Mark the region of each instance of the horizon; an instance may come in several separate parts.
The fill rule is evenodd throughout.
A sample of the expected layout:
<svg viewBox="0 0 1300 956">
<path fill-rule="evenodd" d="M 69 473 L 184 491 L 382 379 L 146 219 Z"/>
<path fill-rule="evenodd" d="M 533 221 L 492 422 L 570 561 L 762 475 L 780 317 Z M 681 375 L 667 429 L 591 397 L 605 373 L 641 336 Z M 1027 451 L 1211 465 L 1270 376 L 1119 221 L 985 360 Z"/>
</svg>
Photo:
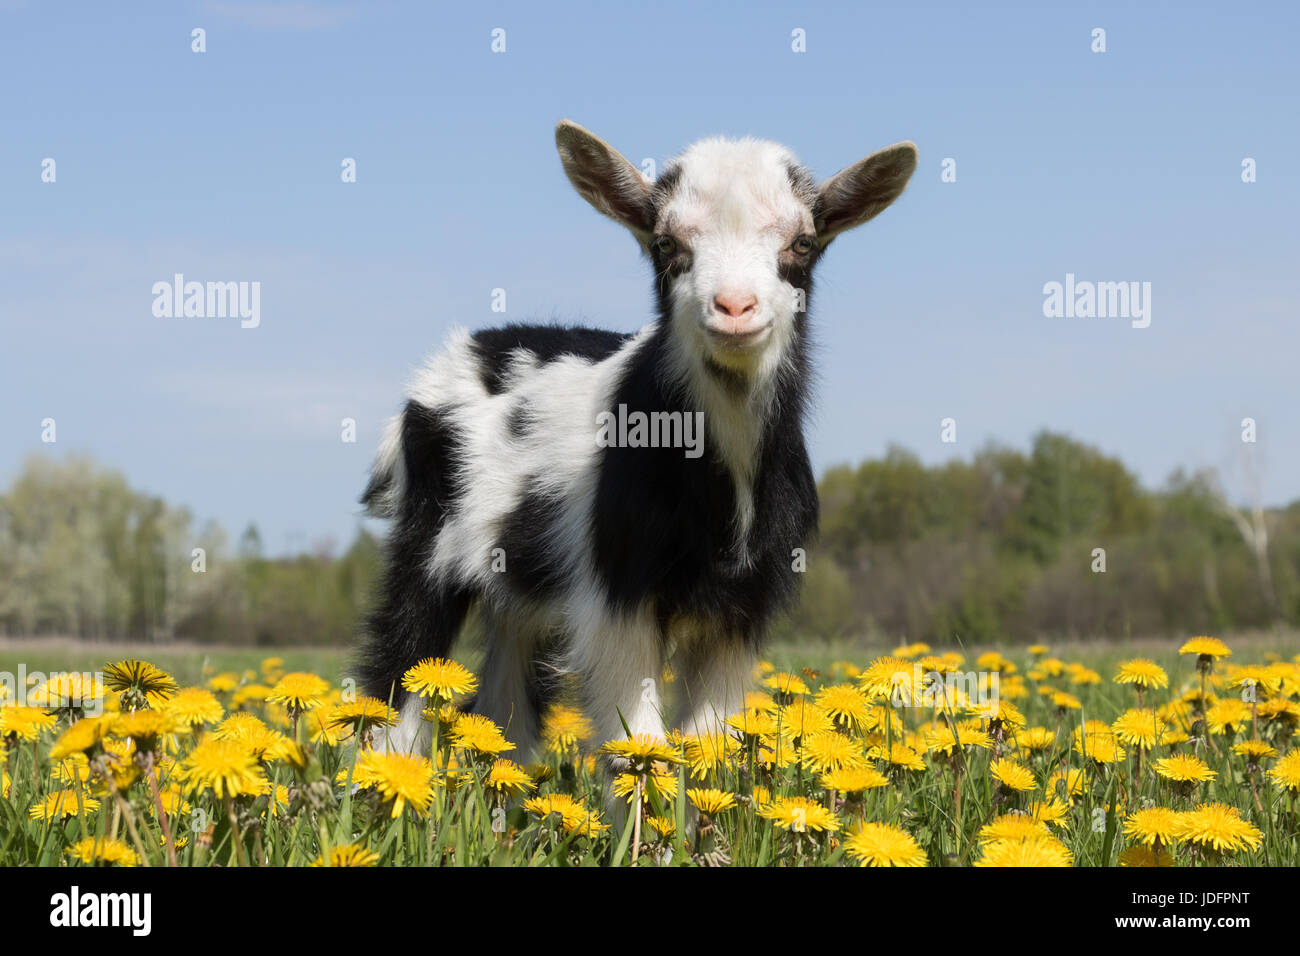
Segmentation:
<svg viewBox="0 0 1300 956">
<path fill-rule="evenodd" d="M 535 317 L 631 331 L 652 319 L 651 273 L 631 240 L 573 193 L 554 154 L 553 125 L 568 116 L 640 162 L 662 163 L 705 135 L 754 135 L 785 143 L 822 179 L 886 144 L 912 139 L 922 162 L 903 197 L 868 226 L 838 240 L 820 270 L 811 309 L 818 368 L 808 438 L 816 475 L 906 448 L 928 466 L 970 458 L 990 441 L 1024 452 L 1040 430 L 1060 433 L 1118 459 L 1154 492 L 1177 470 L 1216 469 L 1235 504 L 1252 495 L 1241 452 L 1253 453 L 1264 505 L 1281 508 L 1300 499 L 1300 425 L 1294 412 L 1297 327 L 1295 123 L 1300 66 L 1286 47 L 1295 8 L 1226 12 L 1208 5 L 1136 11 L 1111 3 L 1080 12 L 1020 6 L 976 11 L 952 4 L 883 11 L 755 4 L 743 19 L 692 6 L 689 19 L 621 9 L 555 23 L 543 10 L 507 3 L 482 13 L 381 3 L 145 3 L 130 22 L 99 5 L 78 4 L 75 31 L 31 4 L 0 3 L 0 76 L 32 96 L 5 98 L 6 146 L 0 155 L 7 228 L 0 235 L 0 308 L 6 336 L 0 424 L 0 486 L 9 488 L 29 454 L 88 455 L 139 488 L 237 535 L 255 523 L 269 557 L 302 552 L 322 537 L 348 543 L 363 523 L 359 501 L 384 421 L 400 409 L 409 377 L 457 325 L 475 329 Z M 198 282 L 260 282 L 259 320 L 160 317 L 153 288 L 179 274 Z M 1047 283 L 1138 282 L 1147 317 L 1047 318 Z M 658 50 L 652 71 L 627 64 L 633 48 Z M 1089 50 L 1093 28 L 1106 29 L 1106 53 Z M 791 30 L 806 29 L 807 53 L 791 51 Z M 192 28 L 205 28 L 206 53 L 191 52 Z M 1242 419 L 1257 422 L 1257 443 L 1241 442 Z M 492 312 L 493 289 L 508 290 L 507 312 Z M 356 420 L 356 442 L 340 440 L 342 418 Z M 495 27 L 507 30 L 505 53 L 490 51 Z M 41 442 L 44 419 L 57 421 L 57 442 Z M 956 419 L 957 442 L 941 441 L 945 418 Z M 356 183 L 340 181 L 344 160 L 355 159 Z M 744 53 L 753 69 L 731 69 L 729 53 Z M 45 159 L 56 160 L 57 179 L 42 183 Z"/>
</svg>

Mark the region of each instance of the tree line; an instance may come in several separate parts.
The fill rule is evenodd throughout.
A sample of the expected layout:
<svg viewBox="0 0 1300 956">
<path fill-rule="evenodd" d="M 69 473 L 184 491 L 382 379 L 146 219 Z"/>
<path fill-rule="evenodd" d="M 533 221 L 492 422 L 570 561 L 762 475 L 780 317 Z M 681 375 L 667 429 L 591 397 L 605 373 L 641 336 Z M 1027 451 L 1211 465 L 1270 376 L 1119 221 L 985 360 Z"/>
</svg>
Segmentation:
<svg viewBox="0 0 1300 956">
<path fill-rule="evenodd" d="M 1028 452 L 990 444 L 968 459 L 928 467 L 904 448 L 891 448 L 884 457 L 830 469 L 821 480 L 821 535 L 806 558 L 802 603 L 780 628 L 786 637 L 851 638 L 865 636 L 947 643 L 1202 633 L 1300 623 L 1300 501 L 1275 509 L 1229 505 L 1214 472 L 1174 473 L 1159 490 L 1147 491 L 1121 462 L 1062 434 L 1038 434 Z M 266 557 L 257 528 L 251 524 L 234 543 L 214 521 L 198 527 L 188 511 L 131 488 L 123 475 L 87 460 L 32 457 L 0 500 L 0 635 L 70 635 L 89 640 L 188 641 L 243 645 L 351 644 L 380 572 L 381 544 L 364 527 L 341 555 L 326 544 L 292 557 Z"/>
</svg>

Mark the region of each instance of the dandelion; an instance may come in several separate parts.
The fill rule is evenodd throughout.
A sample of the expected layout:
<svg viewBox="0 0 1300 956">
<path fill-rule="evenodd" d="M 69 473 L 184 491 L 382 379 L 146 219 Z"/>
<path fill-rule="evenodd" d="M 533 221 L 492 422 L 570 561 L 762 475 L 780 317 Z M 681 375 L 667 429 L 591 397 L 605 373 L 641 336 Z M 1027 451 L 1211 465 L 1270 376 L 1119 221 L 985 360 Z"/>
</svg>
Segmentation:
<svg viewBox="0 0 1300 956">
<path fill-rule="evenodd" d="M 870 706 L 867 700 L 857 688 L 849 684 L 838 684 L 820 689 L 815 697 L 818 707 L 843 729 L 861 733 L 866 727 L 870 711 Z"/>
<path fill-rule="evenodd" d="M 1166 731 L 1166 725 L 1155 712 L 1149 709 L 1130 709 L 1118 717 L 1111 726 L 1117 738 L 1124 743 L 1136 748 L 1149 750 L 1161 743 Z"/>
<path fill-rule="evenodd" d="M 599 752 L 626 760 L 636 772 L 644 772 L 654 762 L 677 764 L 684 763 L 676 749 L 664 739 L 645 734 L 636 734 L 624 740 L 613 740 L 607 742 L 599 748 Z"/>
<path fill-rule="evenodd" d="M 688 789 L 686 793 L 689 800 L 702 814 L 715 815 L 736 807 L 736 794 L 716 789 L 708 788 L 706 789 Z"/>
<path fill-rule="evenodd" d="M 866 757 L 860 744 L 856 741 L 836 731 L 823 731 L 808 736 L 802 739 L 801 759 L 804 766 L 813 772 L 820 773 L 838 769 L 865 765 Z"/>
<path fill-rule="evenodd" d="M 869 699 L 892 701 L 896 694 L 909 703 L 919 703 L 918 698 L 922 688 L 918 686 L 914 688 L 915 665 L 906 659 L 895 657 L 882 657 L 875 660 L 867 667 L 859 678 L 860 686 Z"/>
<path fill-rule="evenodd" d="M 1029 803 L 1026 811 L 1028 816 L 1035 821 L 1050 826 L 1063 826 L 1070 808 L 1063 802 L 1054 796 L 1045 801 L 1036 801 Z"/>
<path fill-rule="evenodd" d="M 845 840 L 845 848 L 848 854 L 863 866 L 924 867 L 927 863 L 927 856 L 911 835 L 905 831 L 887 823 L 864 823 Z"/>
<path fill-rule="evenodd" d="M 1258 849 L 1262 842 L 1262 834 L 1255 826 L 1242 818 L 1236 808 L 1220 803 L 1199 804 L 1195 810 L 1180 814 L 1177 837 L 1216 854 Z"/>
<path fill-rule="evenodd" d="M 348 844 L 331 848 L 328 854 L 323 853 L 310 865 L 314 867 L 373 867 L 377 865 L 380 859 L 379 855 L 358 844 Z"/>
<path fill-rule="evenodd" d="M 1177 837 L 1180 825 L 1180 813 L 1166 807 L 1151 807 L 1139 810 L 1128 816 L 1124 824 L 1124 832 L 1146 845 L 1168 845 L 1173 843 Z"/>
<path fill-rule="evenodd" d="M 457 662 L 441 658 L 425 658 L 407 670 L 402 679 L 402 687 L 422 697 L 433 697 L 449 703 L 455 696 L 472 693 L 477 688 L 477 677 Z"/>
<path fill-rule="evenodd" d="M 595 735 L 594 725 L 579 709 L 571 706 L 556 705 L 549 710 L 543 723 L 540 736 L 547 750 L 563 756 L 574 756 L 584 743 L 591 740 Z"/>
<path fill-rule="evenodd" d="M 848 795 L 860 794 L 868 790 L 887 786 L 889 782 L 888 778 L 873 767 L 867 766 L 840 767 L 823 775 L 821 779 L 822 785 L 828 789 L 835 790 Z"/>
<path fill-rule="evenodd" d="M 433 797 L 433 774 L 430 759 L 422 756 L 368 751 L 358 755 L 353 781 L 360 787 L 377 790 L 384 800 L 392 803 L 390 818 L 399 818 L 408 804 L 418 816 L 427 816 Z"/>
<path fill-rule="evenodd" d="M 1174 857 L 1166 848 L 1143 844 L 1138 844 L 1127 848 L 1120 854 L 1119 861 L 1122 866 L 1151 868 L 1156 867 L 1171 867 L 1175 865 Z"/>
<path fill-rule="evenodd" d="M 190 792 L 210 790 L 219 798 L 258 794 L 265 791 L 267 780 L 253 753 L 242 741 L 212 737 L 204 739 L 191 751 L 182 764 L 179 773 Z"/>
<path fill-rule="evenodd" d="M 608 825 L 601 822 L 598 813 L 588 810 L 570 795 L 561 793 L 554 793 L 548 795 L 532 798 L 523 803 L 525 811 L 535 814 L 544 820 L 550 818 L 552 814 L 557 815 L 566 833 L 576 832 L 589 837 L 596 835 L 608 829 Z"/>
<path fill-rule="evenodd" d="M 1069 867 L 1072 863 L 1072 855 L 1068 848 L 1056 838 L 1040 836 L 1036 838 L 995 840 L 984 844 L 981 857 L 973 864 L 977 867 Z"/>
<path fill-rule="evenodd" d="M 221 719 L 224 709 L 216 697 L 208 689 L 197 687 L 188 687 L 180 690 L 161 705 L 162 709 L 176 717 L 184 725 L 195 728 L 208 723 L 214 723 Z"/>
<path fill-rule="evenodd" d="M 837 816 L 821 804 L 801 796 L 778 798 L 759 811 L 759 816 L 772 821 L 779 828 L 801 833 L 810 830 L 829 832 L 836 832 L 840 825 Z"/>
<path fill-rule="evenodd" d="M 1211 665 L 1214 660 L 1230 656 L 1232 652 L 1221 640 L 1206 636 L 1198 636 L 1189 640 L 1180 647 L 1179 655 L 1196 655 L 1198 659 L 1198 667 Z"/>
<path fill-rule="evenodd" d="M 1300 748 L 1293 748 L 1284 756 L 1268 771 L 1268 775 L 1273 781 L 1276 786 L 1284 790 L 1300 791 Z"/>
<path fill-rule="evenodd" d="M 796 696 L 806 695 L 810 693 L 808 686 L 800 677 L 787 673 L 777 673 L 764 679 L 763 685 L 774 691 L 778 700 L 783 700 L 787 703 Z"/>
<path fill-rule="evenodd" d="M 301 713 L 321 706 L 329 689 L 329 683 L 315 674 L 301 672 L 294 672 L 285 675 L 275 684 L 266 699 L 271 702 L 283 704 L 292 713 Z"/>
<path fill-rule="evenodd" d="M 1046 750 L 1055 744 L 1056 737 L 1054 732 L 1044 727 L 1033 727 L 1013 733 L 1013 743 L 1017 749 L 1033 752 Z"/>
<path fill-rule="evenodd" d="M 1192 784 L 1213 779 L 1217 774 L 1201 759 L 1192 755 L 1176 754 L 1169 757 L 1157 759 L 1155 763 L 1156 774 L 1177 783 Z"/>
<path fill-rule="evenodd" d="M 58 717 L 41 708 L 15 705 L 0 707 L 0 737 L 29 742 L 35 742 L 43 731 L 50 729 L 57 723 Z"/>
<path fill-rule="evenodd" d="M 740 751 L 740 744 L 734 737 L 728 734 L 719 733 L 687 737 L 683 742 L 683 752 L 685 760 L 695 778 L 703 778 L 709 773 L 723 766 Z"/>
<path fill-rule="evenodd" d="M 140 866 L 140 859 L 136 852 L 122 841 L 111 839 L 99 839 L 91 837 L 80 840 L 65 850 L 66 854 L 88 865 L 112 864 L 123 866 Z"/>
<path fill-rule="evenodd" d="M 1168 674 L 1156 662 L 1143 658 L 1136 658 L 1121 663 L 1114 678 L 1114 683 L 1134 685 L 1140 694 L 1143 690 L 1167 688 L 1168 684 Z"/>
<path fill-rule="evenodd" d="M 364 736 L 376 728 L 387 728 L 398 726 L 399 714 L 385 702 L 373 697 L 362 695 L 352 701 L 338 704 L 329 716 L 327 726 L 332 729 L 348 728 L 353 735 Z"/>
<path fill-rule="evenodd" d="M 81 815 L 83 810 L 88 813 L 99 808 L 99 801 L 84 795 L 79 796 L 77 790 L 65 789 L 48 794 L 29 808 L 29 818 L 33 820 L 59 820 Z"/>
<path fill-rule="evenodd" d="M 1006 813 L 995 818 L 979 830 L 977 840 L 982 843 L 1003 840 L 1023 840 L 1052 836 L 1046 824 L 1021 813 Z"/>
<path fill-rule="evenodd" d="M 170 674 L 145 661 L 132 659 L 127 659 L 106 665 L 103 674 L 105 684 L 111 689 L 120 693 L 122 706 L 132 709 L 148 706 L 156 708 L 177 692 L 178 684 Z"/>
<path fill-rule="evenodd" d="M 111 728 L 112 716 L 84 718 L 77 721 L 62 733 L 51 748 L 49 756 L 51 760 L 60 760 L 72 754 L 88 753 L 98 748 Z"/>
<path fill-rule="evenodd" d="M 1251 708 L 1244 702 L 1233 697 L 1216 702 L 1208 708 L 1205 716 L 1208 729 L 1212 734 L 1232 736 L 1244 729 L 1251 722 Z"/>
<path fill-rule="evenodd" d="M 455 724 L 451 733 L 451 739 L 455 745 L 476 754 L 494 758 L 505 752 L 516 749 L 515 745 L 506 739 L 497 725 L 488 718 L 481 715 L 470 714 L 462 716 Z"/>
<path fill-rule="evenodd" d="M 1007 759 L 999 759 L 991 762 L 989 769 L 990 774 L 1006 789 L 1017 792 L 1026 792 L 1036 788 L 1034 777 L 1031 771 L 1023 765 Z"/>
<path fill-rule="evenodd" d="M 496 759 L 484 781 L 485 786 L 503 796 L 520 796 L 537 788 L 531 775 L 517 764 L 507 759 Z"/>
</svg>

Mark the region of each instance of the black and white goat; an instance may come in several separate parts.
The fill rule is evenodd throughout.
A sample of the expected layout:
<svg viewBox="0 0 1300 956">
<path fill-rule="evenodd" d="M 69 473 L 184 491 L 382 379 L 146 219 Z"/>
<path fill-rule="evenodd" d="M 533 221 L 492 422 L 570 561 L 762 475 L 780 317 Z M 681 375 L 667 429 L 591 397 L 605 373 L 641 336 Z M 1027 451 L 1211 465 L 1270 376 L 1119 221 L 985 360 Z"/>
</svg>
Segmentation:
<svg viewBox="0 0 1300 956">
<path fill-rule="evenodd" d="M 916 149 L 906 141 L 876 152 L 819 185 L 783 146 L 755 139 L 700 141 L 671 163 L 653 184 L 606 142 L 567 120 L 556 128 L 557 148 L 570 182 L 595 208 L 630 230 L 653 265 L 658 318 L 634 335 L 574 327 L 514 325 L 471 333 L 458 331 L 415 377 L 403 412 L 389 423 L 364 500 L 372 514 L 393 519 L 382 602 L 372 616 L 359 665 L 366 692 L 404 704 L 401 725 L 388 735 L 387 747 L 428 752 L 418 701 L 404 699 L 401 674 L 424 657 L 447 656 L 472 606 L 479 609 L 487 643 L 474 710 L 497 721 L 526 760 L 559 675 L 574 675 L 601 742 L 635 732 L 663 736 L 667 721 L 691 733 L 708 732 L 741 707 L 758 646 L 770 621 L 797 593 L 796 553 L 816 530 L 819 502 L 802 432 L 809 377 L 808 306 L 813 268 L 834 237 L 873 218 L 900 195 L 916 165 Z M 672 441 L 610 431 L 614 416 L 624 425 L 639 412 Z M 667 662 L 680 679 L 672 711 L 664 705 L 659 682 Z M 703 454 L 681 446 L 693 423 L 703 421 Z"/>
</svg>

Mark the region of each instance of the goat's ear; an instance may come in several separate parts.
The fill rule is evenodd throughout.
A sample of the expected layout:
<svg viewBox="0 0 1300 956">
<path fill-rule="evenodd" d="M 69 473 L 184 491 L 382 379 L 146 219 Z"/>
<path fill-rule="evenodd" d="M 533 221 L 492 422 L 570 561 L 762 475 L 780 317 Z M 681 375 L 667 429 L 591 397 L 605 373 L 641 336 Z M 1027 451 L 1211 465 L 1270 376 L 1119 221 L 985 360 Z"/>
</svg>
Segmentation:
<svg viewBox="0 0 1300 956">
<path fill-rule="evenodd" d="M 917 149 L 912 142 L 902 142 L 879 150 L 838 173 L 819 186 L 815 226 L 819 243 L 824 246 L 840 233 L 865 223 L 889 206 L 904 190 L 917 164 Z"/>
<path fill-rule="evenodd" d="M 650 186 L 632 163 L 606 142 L 577 124 L 565 120 L 558 124 L 556 131 L 556 145 L 566 174 L 577 191 L 597 210 L 626 226 L 644 246 L 648 242 L 654 226 L 654 212 Z"/>
</svg>

